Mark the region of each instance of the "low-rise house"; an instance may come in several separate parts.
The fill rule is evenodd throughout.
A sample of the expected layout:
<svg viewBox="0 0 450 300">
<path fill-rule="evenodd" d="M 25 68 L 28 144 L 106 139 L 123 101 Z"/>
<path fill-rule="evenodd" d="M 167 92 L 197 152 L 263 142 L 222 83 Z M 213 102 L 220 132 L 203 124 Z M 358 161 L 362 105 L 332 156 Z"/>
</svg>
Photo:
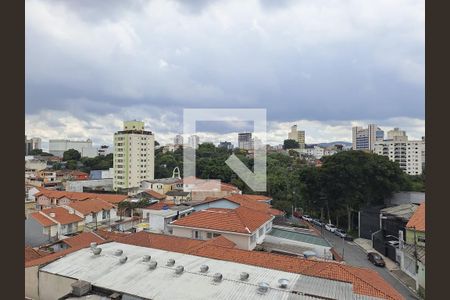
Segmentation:
<svg viewBox="0 0 450 300">
<path fill-rule="evenodd" d="M 76 192 L 60 191 L 44 189 L 40 189 L 40 192 L 34 195 L 37 199 L 37 208 L 40 209 L 62 205 L 67 205 L 74 201 L 81 201 L 94 198 L 103 200 L 117 206 L 121 202 L 126 200 L 129 198 L 127 195 L 113 194 L 91 193 Z"/>
<path fill-rule="evenodd" d="M 177 205 L 188 202 L 191 200 L 190 192 L 188 192 L 180 190 L 173 190 L 166 193 L 167 198 L 165 199 L 172 201 Z"/>
<path fill-rule="evenodd" d="M 192 207 L 183 205 L 176 205 L 171 202 L 163 201 L 158 203 L 154 204 L 142 209 L 143 220 L 147 220 L 149 225 L 147 229 L 148 231 L 157 233 L 172 234 L 172 228 L 168 225 L 174 221 L 180 219 L 191 214 L 194 210 Z"/>
<path fill-rule="evenodd" d="M 162 178 L 158 179 L 141 181 L 141 189 L 147 190 L 149 189 L 157 192 L 161 194 L 165 194 L 168 192 L 178 188 L 177 184 L 179 184 L 182 182 L 181 179 L 177 178 Z"/>
<path fill-rule="evenodd" d="M 269 197 L 256 195 L 238 194 L 233 195 L 224 197 L 216 198 L 210 198 L 203 201 L 191 204 L 197 212 L 209 208 L 223 208 L 232 209 L 237 208 L 242 206 L 259 211 L 265 212 L 270 214 L 276 217 L 281 217 L 285 215 L 285 213 L 279 210 L 273 208 L 266 202 L 270 202 L 271 199 Z"/>
<path fill-rule="evenodd" d="M 401 253 L 401 257 L 400 262 L 401 270 L 416 280 L 416 289 L 421 295 L 425 295 L 425 259 L 426 255 L 425 248 L 425 202 L 422 202 L 410 219 L 405 227 L 406 231 L 405 242 L 402 248 L 400 249 Z"/>
<path fill-rule="evenodd" d="M 62 207 L 56 207 L 52 208 L 48 208 L 28 215 L 30 216 L 25 220 L 25 245 L 37 246 L 53 242 L 62 238 L 66 235 L 74 234 L 78 232 L 82 232 L 84 227 L 84 222 L 83 218 L 77 215 L 74 211 L 70 211 Z"/>
<path fill-rule="evenodd" d="M 76 214 L 84 219 L 84 223 L 86 227 L 91 229 L 109 225 L 118 219 L 117 214 L 117 210 L 115 206 L 103 200 L 99 199 L 90 199 L 82 201 L 76 201 L 68 204 L 64 206 L 67 210 L 74 210 Z"/>
<path fill-rule="evenodd" d="M 64 169 L 65 170 L 60 170 L 56 171 L 56 176 L 59 181 L 67 181 L 84 180 L 88 180 L 89 178 L 89 174 L 87 173 L 76 170 L 72 170 Z"/>
<path fill-rule="evenodd" d="M 272 229 L 273 216 L 267 213 L 247 208 L 242 206 L 234 209 L 215 208 L 211 208 L 193 213 L 185 217 L 172 222 L 170 225 L 173 235 L 178 236 L 204 240 L 213 238 L 217 236 L 222 235 L 236 244 L 238 248 L 248 250 L 253 250 L 258 243 L 262 243 L 265 237 L 266 233 Z"/>
</svg>

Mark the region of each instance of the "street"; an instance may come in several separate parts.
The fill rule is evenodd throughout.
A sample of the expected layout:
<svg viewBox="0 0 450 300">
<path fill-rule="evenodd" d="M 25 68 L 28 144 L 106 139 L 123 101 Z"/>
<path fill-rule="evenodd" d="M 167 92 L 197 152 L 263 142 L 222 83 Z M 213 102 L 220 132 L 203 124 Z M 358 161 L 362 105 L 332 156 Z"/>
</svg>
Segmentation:
<svg viewBox="0 0 450 300">
<path fill-rule="evenodd" d="M 413 292 L 412 292 L 406 287 L 389 272 L 387 268 L 374 266 L 367 258 L 367 254 L 363 249 L 353 242 L 347 241 L 343 241 L 343 239 L 328 231 L 324 227 L 323 232 L 323 236 L 326 240 L 332 244 L 335 249 L 341 256 L 344 251 L 344 259 L 346 263 L 350 265 L 368 268 L 374 270 L 379 273 L 382 277 L 406 299 L 418 299 Z M 320 227 L 315 227 L 320 230 Z"/>
</svg>

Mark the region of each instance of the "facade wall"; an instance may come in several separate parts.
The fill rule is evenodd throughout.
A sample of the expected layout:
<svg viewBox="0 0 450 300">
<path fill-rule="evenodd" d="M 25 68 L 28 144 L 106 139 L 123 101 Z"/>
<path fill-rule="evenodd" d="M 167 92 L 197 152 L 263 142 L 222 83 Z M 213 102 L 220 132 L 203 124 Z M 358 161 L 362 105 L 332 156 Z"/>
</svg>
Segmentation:
<svg viewBox="0 0 450 300">
<path fill-rule="evenodd" d="M 194 206 L 194 210 L 196 211 L 200 211 L 209 208 L 219 208 L 234 209 L 239 207 L 239 205 L 230 201 L 226 200 L 219 200 L 217 201 L 211 202 Z"/>
<path fill-rule="evenodd" d="M 154 180 L 154 134 L 124 133 L 119 133 L 114 134 L 114 180 L 113 184 L 114 190 L 121 189 L 128 189 L 139 188 L 143 180 Z M 124 128 L 132 126 L 125 121 Z M 139 125 L 143 127 L 143 123 L 141 121 Z"/>
<path fill-rule="evenodd" d="M 87 180 L 71 181 L 67 181 L 66 184 L 65 190 L 71 192 L 84 192 L 83 188 L 85 187 L 90 188 L 101 188 L 105 190 L 106 191 L 112 191 L 113 189 L 113 179 L 100 179 L 98 180 Z"/>
<path fill-rule="evenodd" d="M 249 235 L 241 235 L 229 233 L 213 231 L 204 230 L 202 229 L 198 229 L 200 235 L 199 239 L 203 240 L 207 240 L 207 232 L 215 232 L 220 234 L 226 238 L 232 241 L 236 244 L 238 248 L 246 250 L 253 250 L 256 245 L 256 241 L 253 243 L 251 243 Z M 193 233 L 194 229 L 188 228 L 172 227 L 173 231 L 173 235 L 181 237 L 194 238 Z"/>
<path fill-rule="evenodd" d="M 71 292 L 72 289 L 71 284 L 77 281 L 77 280 L 57 275 L 48 273 L 47 272 L 39 271 L 39 298 L 36 299 L 45 300 L 57 300 Z"/>
<path fill-rule="evenodd" d="M 375 143 L 374 152 L 379 155 L 385 156 L 389 158 L 389 160 L 399 163 L 401 169 L 406 173 L 410 175 L 421 175 L 425 166 L 425 141 L 423 140 L 408 141 L 407 139 L 401 139 L 399 140 L 390 140 L 380 141 Z"/>
<path fill-rule="evenodd" d="M 39 270 L 39 266 L 35 266 L 31 267 L 25 268 L 25 297 L 33 299 L 39 299 L 39 291 L 38 287 L 39 283 L 39 279 L 38 274 Z"/>
</svg>

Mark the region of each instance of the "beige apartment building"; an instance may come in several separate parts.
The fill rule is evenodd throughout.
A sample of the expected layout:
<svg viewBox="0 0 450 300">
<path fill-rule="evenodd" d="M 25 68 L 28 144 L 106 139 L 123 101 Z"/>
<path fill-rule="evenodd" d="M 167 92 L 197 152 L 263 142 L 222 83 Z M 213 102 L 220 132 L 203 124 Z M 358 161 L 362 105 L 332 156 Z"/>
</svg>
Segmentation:
<svg viewBox="0 0 450 300">
<path fill-rule="evenodd" d="M 138 121 L 125 121 L 123 130 L 119 131 L 114 134 L 114 175 L 113 186 L 114 190 L 125 190 L 131 193 L 138 190 L 142 181 L 154 179 L 154 136 L 152 132 L 144 130 L 144 122 Z"/>
<path fill-rule="evenodd" d="M 299 148 L 304 148 L 305 144 L 305 131 L 303 131 L 297 130 L 297 125 L 293 125 L 291 128 L 291 130 L 288 134 L 288 139 L 294 140 L 298 142 L 299 144 Z"/>
</svg>

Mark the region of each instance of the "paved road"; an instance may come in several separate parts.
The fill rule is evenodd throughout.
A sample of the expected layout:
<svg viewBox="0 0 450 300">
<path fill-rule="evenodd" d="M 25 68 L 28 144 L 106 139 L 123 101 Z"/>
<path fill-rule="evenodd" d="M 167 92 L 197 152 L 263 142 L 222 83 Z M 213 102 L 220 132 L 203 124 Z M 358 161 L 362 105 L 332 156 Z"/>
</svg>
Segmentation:
<svg viewBox="0 0 450 300">
<path fill-rule="evenodd" d="M 345 241 L 343 242 L 341 238 L 323 229 L 323 235 L 334 247 L 337 252 L 342 255 L 342 251 L 344 248 L 344 259 L 347 264 L 356 266 L 365 267 L 376 271 L 389 283 L 406 299 L 418 299 L 413 292 L 412 292 L 406 287 L 398 280 L 394 277 L 391 274 L 387 269 L 375 266 L 368 261 L 366 252 L 360 247 L 353 242 Z"/>
</svg>

